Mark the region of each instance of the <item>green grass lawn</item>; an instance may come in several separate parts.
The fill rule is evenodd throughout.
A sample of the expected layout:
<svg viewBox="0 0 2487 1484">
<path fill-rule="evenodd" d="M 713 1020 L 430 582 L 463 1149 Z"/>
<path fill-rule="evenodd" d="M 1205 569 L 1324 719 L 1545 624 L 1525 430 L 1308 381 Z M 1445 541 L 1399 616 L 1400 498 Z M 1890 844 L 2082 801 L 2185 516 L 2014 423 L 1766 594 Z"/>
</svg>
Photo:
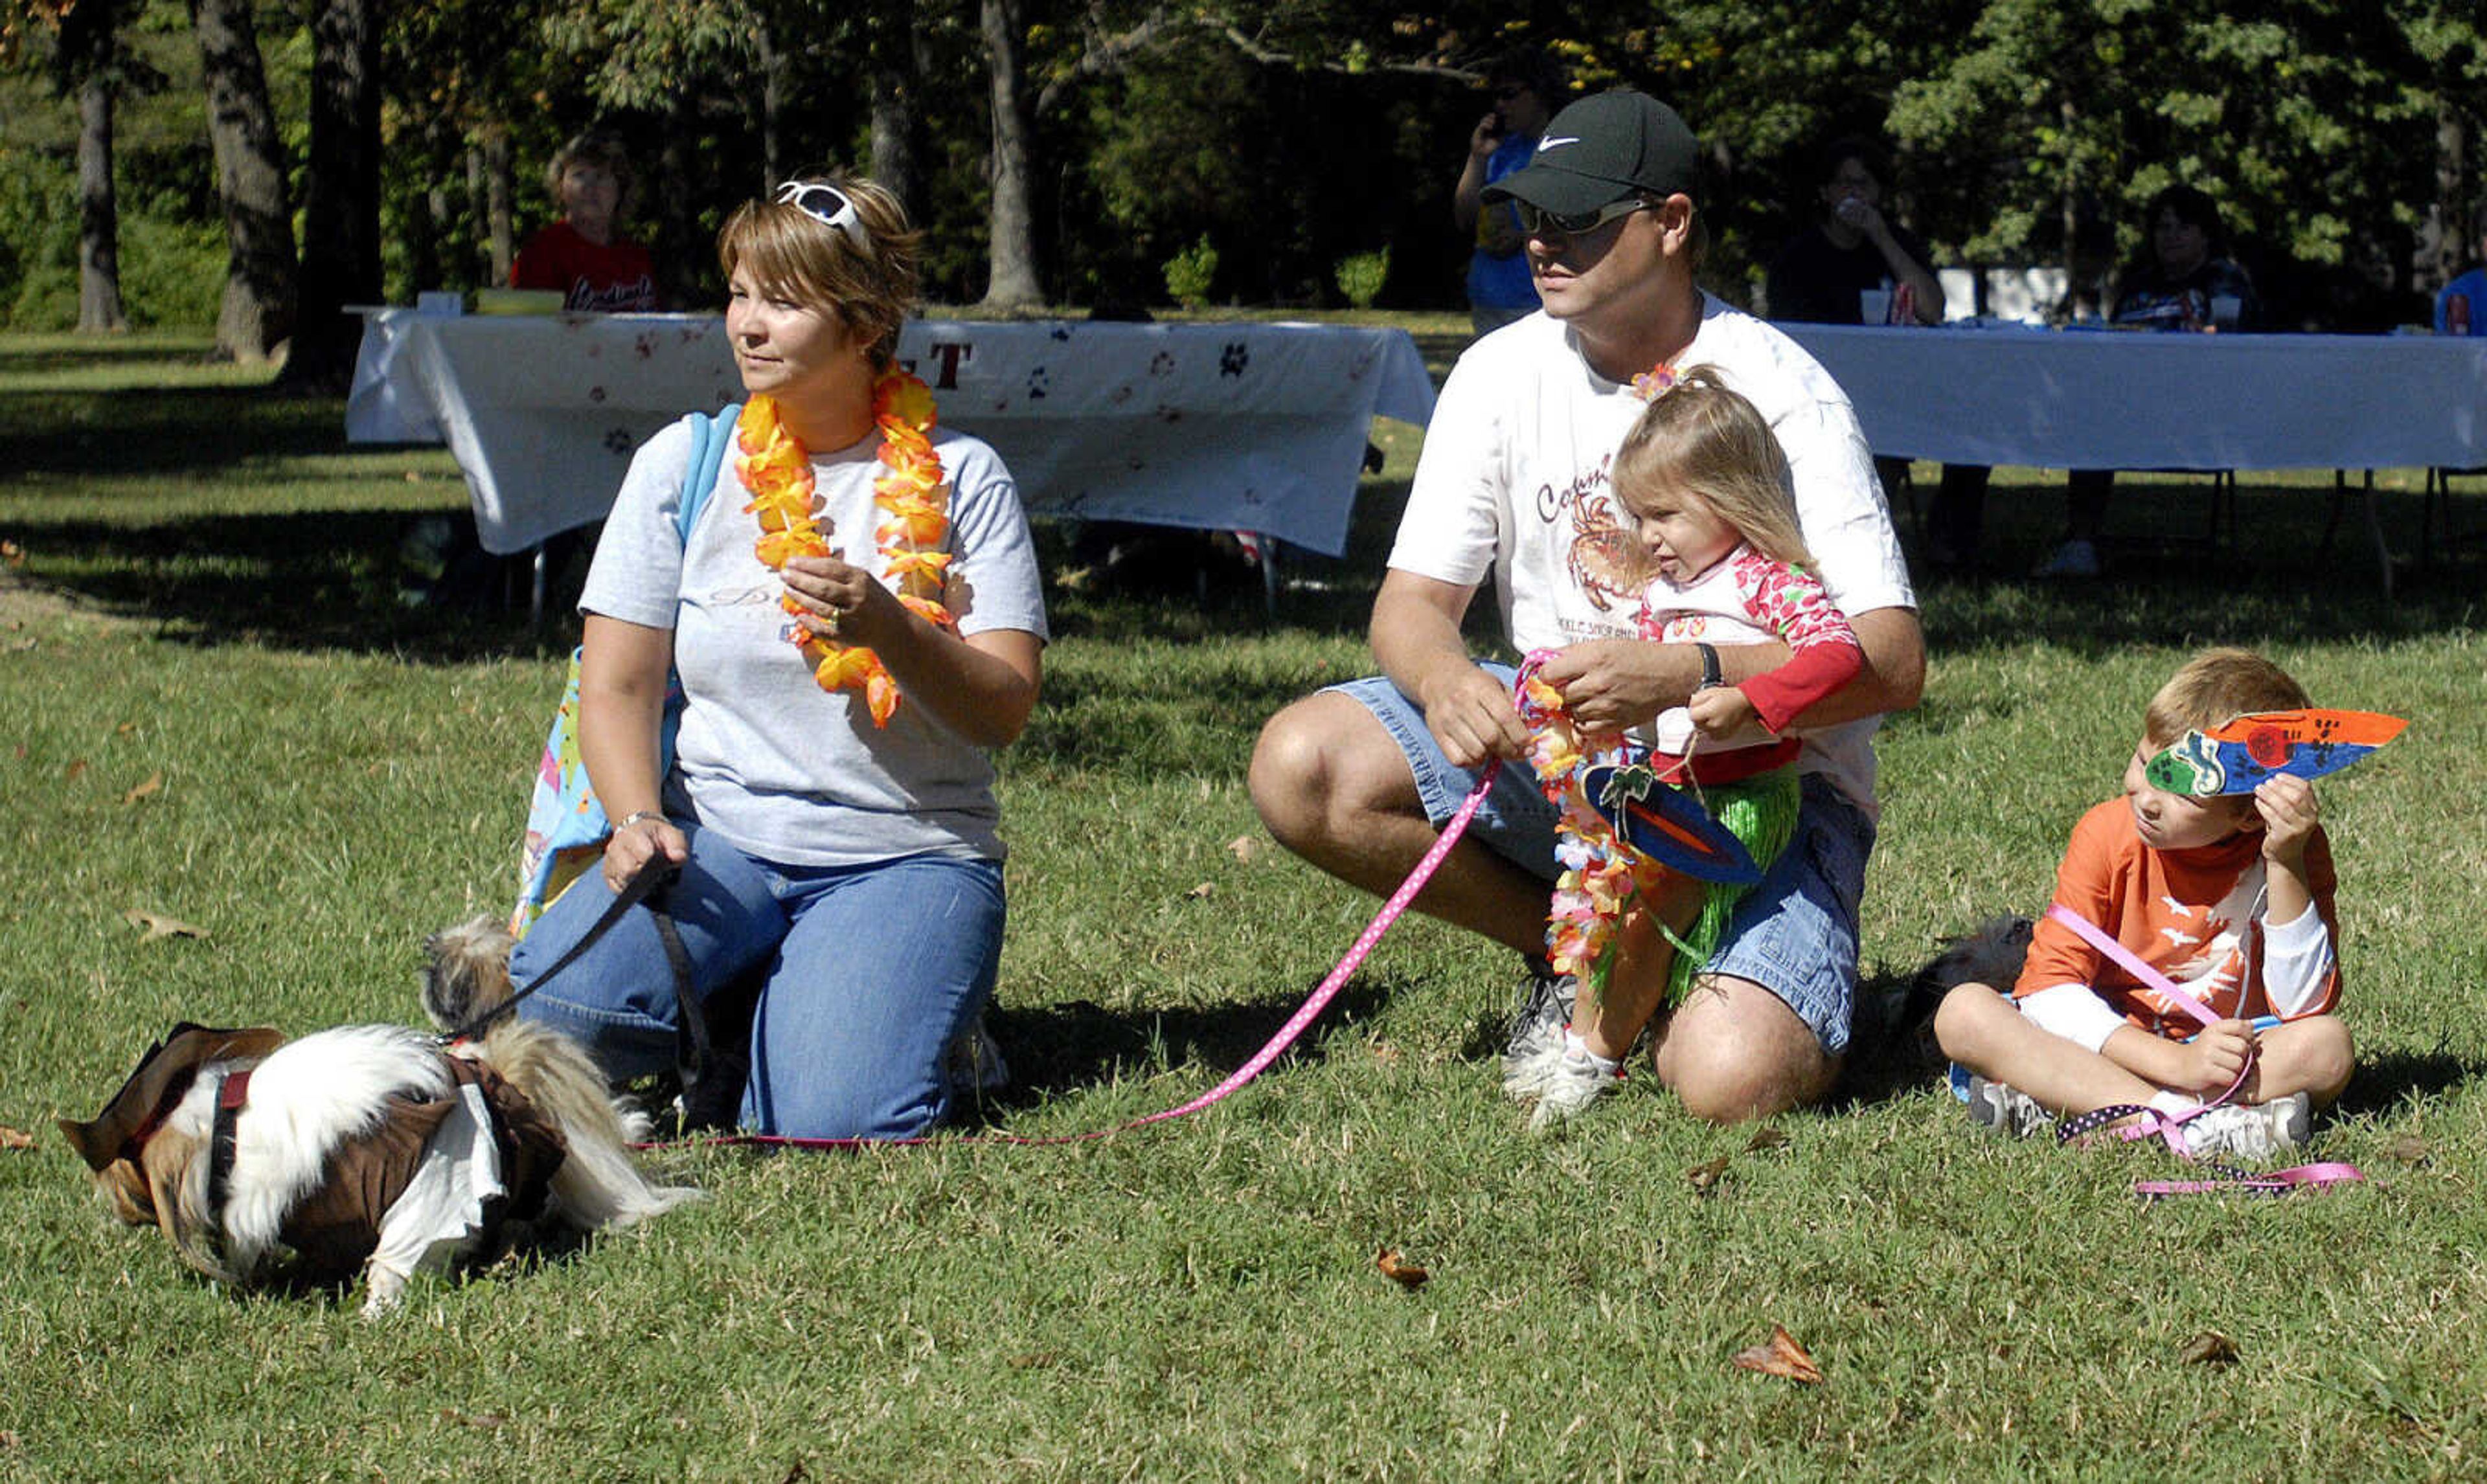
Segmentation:
<svg viewBox="0 0 2487 1484">
<path fill-rule="evenodd" d="M 52 1116 L 88 1116 L 174 1019 L 305 1031 L 350 1020 L 418 1020 L 413 971 L 426 931 L 508 901 L 527 784 L 575 621 L 530 631 L 520 610 L 403 608 L 396 546 L 406 524 L 464 500 L 445 453 L 344 448 L 340 402 L 281 400 L 183 340 L 0 340 L 0 1127 L 34 1139 L 0 1150 L 0 1478 L 748 1478 L 2477 1477 L 2487 1441 L 2487 1265 L 2482 805 L 2487 777 L 2479 556 L 2441 554 L 2384 601 L 2354 513 L 2326 552 L 2330 476 L 2247 477 L 2238 552 L 2119 546 L 2105 583 L 1933 582 L 1921 592 L 1934 664 L 1924 704 L 1883 731 L 1884 825 L 1863 921 L 1867 966 L 1887 985 L 1984 914 L 2041 907 L 2071 820 L 2115 787 L 2146 697 L 2188 651 L 2220 641 L 2264 647 L 2326 701 L 2412 717 L 2407 737 L 2321 794 L 2342 873 L 2345 1003 L 2363 1069 L 2317 1142 L 2372 1179 L 2332 1195 L 2138 1205 L 2129 1182 L 2170 1167 L 2145 1148 L 2064 1150 L 1982 1138 L 1905 1051 L 1864 1060 L 1834 1107 L 1774 1120 L 1783 1144 L 1690 1121 L 1646 1075 L 1559 1138 L 1531 1140 L 1496 1087 L 1493 1053 L 1515 970 L 1507 954 L 1423 921 L 1398 927 L 1293 1056 L 1201 1117 L 1097 1142 L 1033 1148 L 963 1139 L 860 1155 L 660 1154 L 709 1200 L 524 1271 L 419 1285 L 385 1323 L 325 1299 L 235 1298 L 188 1277 L 155 1235 L 106 1226 Z M 1054 589 L 1046 704 L 1002 765 L 1014 914 L 993 1023 L 1019 1080 L 984 1115 L 1015 1134 L 1091 1131 L 1197 1095 L 1252 1053 L 1347 948 L 1373 908 L 1270 845 L 1241 782 L 1258 723 L 1285 701 L 1367 668 L 1361 624 L 1418 440 L 1389 424 L 1347 559 L 1301 558 L 1271 622 L 1243 574 L 1169 558 L 1170 595 Z M 2000 470 L 1986 553 L 1994 572 L 2026 572 L 2060 522 L 2060 481 Z M 2132 529 L 2193 520 L 2194 481 L 2130 480 L 2115 511 Z M 1827 1380 L 1809 1388 L 1732 1366 L 1781 1323 L 1812 1351 Z M 2417 474 L 2384 476 L 2385 529 L 2415 547 Z M 1412 1292 L 1375 1270 L 1384 1247 L 1432 1272 Z M 179 918 L 205 936 L 145 939 L 130 911 Z M 1049 565 L 1074 566 L 1068 533 L 1044 531 Z M 2234 1363 L 2198 1359 L 2208 1333 L 2233 1341 Z"/>
</svg>

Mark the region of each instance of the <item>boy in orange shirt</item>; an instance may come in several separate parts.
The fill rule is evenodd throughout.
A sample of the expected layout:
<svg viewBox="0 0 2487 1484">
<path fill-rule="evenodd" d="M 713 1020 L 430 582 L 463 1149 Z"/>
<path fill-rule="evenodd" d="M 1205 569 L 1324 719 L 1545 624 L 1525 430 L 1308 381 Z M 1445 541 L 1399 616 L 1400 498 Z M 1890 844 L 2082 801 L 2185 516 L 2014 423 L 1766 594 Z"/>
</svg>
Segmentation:
<svg viewBox="0 0 2487 1484">
<path fill-rule="evenodd" d="M 2310 783 L 2288 774 L 2270 777 L 2250 794 L 2197 799 L 2165 792 L 2146 782 L 2144 764 L 2188 730 L 2215 728 L 2241 714 L 2306 707 L 2305 692 L 2278 667 L 2244 649 L 2205 651 L 2183 667 L 2149 702 L 2141 740 L 2125 769 L 2124 797 L 2095 806 L 2077 824 L 2059 872 L 2054 902 L 2112 935 L 2123 947 L 2223 1018 L 2205 1029 L 2052 918 L 2040 918 L 2011 999 L 1974 981 L 1955 987 L 1939 1008 L 1934 1026 L 1942 1051 L 1970 1073 L 1970 1111 L 1978 1121 L 2020 1136 L 2037 1131 L 2054 1116 L 2128 1103 L 2181 1116 L 2222 1094 L 2252 1061 L 2232 1101 L 2185 1122 L 2180 1132 L 2191 1151 L 2257 1159 L 2305 1140 L 2312 1107 L 2329 1105 L 2352 1075 L 2351 1036 L 2333 1011 L 2338 992 L 2333 866 Z"/>
</svg>

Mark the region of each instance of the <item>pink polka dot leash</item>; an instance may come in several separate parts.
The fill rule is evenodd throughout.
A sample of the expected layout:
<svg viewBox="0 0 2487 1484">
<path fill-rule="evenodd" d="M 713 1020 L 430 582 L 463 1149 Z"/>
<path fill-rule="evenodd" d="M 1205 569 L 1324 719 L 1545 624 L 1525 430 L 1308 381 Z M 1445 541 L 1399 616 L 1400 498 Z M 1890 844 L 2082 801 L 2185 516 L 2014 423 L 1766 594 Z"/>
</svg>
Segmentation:
<svg viewBox="0 0 2487 1484">
<path fill-rule="evenodd" d="M 1065 1144 L 1088 1141 L 1197 1113 L 1228 1098 L 1260 1076 L 1319 1017 L 1428 883 L 1465 833 L 1491 787 L 1501 765 L 1498 759 L 1489 759 L 1472 788 L 1424 856 L 1371 919 L 1347 952 L 1299 1007 L 1258 1052 L 1212 1089 L 1185 1103 L 1104 1129 L 1060 1136 L 976 1135 L 930 1136 L 898 1140 L 819 1139 L 745 1134 L 724 1135 L 680 1141 L 691 1144 L 809 1149 L 852 1149 L 908 1143 L 993 1141 L 1020 1145 Z"/>
</svg>

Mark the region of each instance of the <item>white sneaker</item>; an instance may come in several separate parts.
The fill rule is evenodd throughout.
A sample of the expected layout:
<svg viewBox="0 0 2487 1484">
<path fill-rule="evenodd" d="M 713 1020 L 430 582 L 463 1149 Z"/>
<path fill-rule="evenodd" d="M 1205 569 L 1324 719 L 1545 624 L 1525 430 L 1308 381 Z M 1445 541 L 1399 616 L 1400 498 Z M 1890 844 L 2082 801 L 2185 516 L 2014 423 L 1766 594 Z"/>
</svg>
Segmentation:
<svg viewBox="0 0 2487 1484">
<path fill-rule="evenodd" d="M 1577 995 L 1577 980 L 1572 976 L 1531 970 L 1517 989 L 1516 1007 L 1504 1056 L 1506 1083 L 1521 1065 L 1533 1061 L 1550 1044 L 1559 1056 Z"/>
<path fill-rule="evenodd" d="M 1559 1025 L 1552 1034 L 1535 1041 L 1531 1050 L 1507 1052 L 1503 1059 L 1502 1088 L 1508 1098 L 1520 1103 L 1529 1103 L 1542 1096 L 1560 1069 L 1565 1058 L 1564 1035 Z"/>
<path fill-rule="evenodd" d="M 2055 1122 L 2053 1114 L 2026 1093 L 2003 1084 L 1973 1075 L 1970 1078 L 1967 1111 L 1973 1121 L 2013 1139 L 2026 1138 L 2049 1129 Z"/>
<path fill-rule="evenodd" d="M 1547 1080 L 1527 1127 L 1534 1134 L 1578 1115 L 1599 1099 L 1615 1088 L 1623 1079 L 1621 1068 L 1607 1069 L 1586 1056 L 1578 1057 L 1560 1056 L 1553 1072 Z"/>
<path fill-rule="evenodd" d="M 2062 542 L 2032 572 L 2038 578 L 2096 578 L 2102 571 L 2095 544 L 2087 539 L 2075 538 Z"/>
<path fill-rule="evenodd" d="M 2182 1125 L 2180 1131 L 2189 1152 L 2196 1156 L 2221 1155 L 2242 1160 L 2261 1160 L 2304 1144 L 2310 1134 L 2310 1098 L 2302 1091 L 2262 1105 L 2225 1105 L 2209 1110 Z"/>
</svg>

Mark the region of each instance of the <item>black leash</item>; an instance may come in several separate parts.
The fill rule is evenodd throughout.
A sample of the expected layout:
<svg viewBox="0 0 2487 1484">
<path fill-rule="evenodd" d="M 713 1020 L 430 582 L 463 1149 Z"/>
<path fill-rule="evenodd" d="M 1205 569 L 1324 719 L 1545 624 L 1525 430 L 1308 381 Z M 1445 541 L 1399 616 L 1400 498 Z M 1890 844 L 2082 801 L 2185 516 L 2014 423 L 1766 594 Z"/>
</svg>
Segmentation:
<svg viewBox="0 0 2487 1484">
<path fill-rule="evenodd" d="M 590 929 L 524 989 L 438 1036 L 443 1045 L 472 1037 L 557 976 L 606 933 L 630 908 L 657 896 L 678 874 L 678 866 L 659 855 L 652 857 L 616 895 Z M 678 993 L 687 999 L 688 963 L 669 916 L 658 907 L 652 907 L 674 969 Z"/>
</svg>

